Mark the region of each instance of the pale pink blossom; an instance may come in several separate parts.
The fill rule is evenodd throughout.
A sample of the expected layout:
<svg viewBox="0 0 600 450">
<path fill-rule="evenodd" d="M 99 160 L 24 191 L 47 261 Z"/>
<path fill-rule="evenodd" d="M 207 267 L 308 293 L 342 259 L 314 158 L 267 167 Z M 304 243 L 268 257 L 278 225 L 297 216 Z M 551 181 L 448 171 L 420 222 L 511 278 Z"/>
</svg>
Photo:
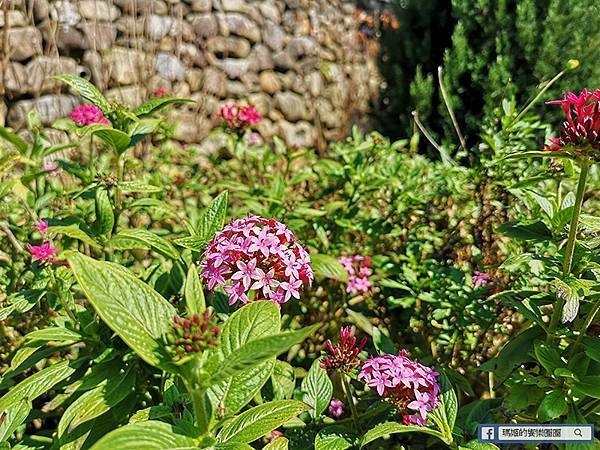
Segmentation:
<svg viewBox="0 0 600 450">
<path fill-rule="evenodd" d="M 38 230 L 42 235 L 45 234 L 48 228 L 48 223 L 44 220 L 41 220 L 37 221 L 34 227 L 34 229 Z"/>
<path fill-rule="evenodd" d="M 348 283 L 346 291 L 351 294 L 366 293 L 370 292 L 372 288 L 372 284 L 367 278 L 372 275 L 371 264 L 371 260 L 369 256 L 364 257 L 360 255 L 355 255 L 351 257 L 340 257 L 339 261 L 348 275 Z"/>
<path fill-rule="evenodd" d="M 344 412 L 344 405 L 342 401 L 336 398 L 332 398 L 328 408 L 328 412 L 330 416 L 334 418 L 338 418 L 342 416 Z"/>
</svg>

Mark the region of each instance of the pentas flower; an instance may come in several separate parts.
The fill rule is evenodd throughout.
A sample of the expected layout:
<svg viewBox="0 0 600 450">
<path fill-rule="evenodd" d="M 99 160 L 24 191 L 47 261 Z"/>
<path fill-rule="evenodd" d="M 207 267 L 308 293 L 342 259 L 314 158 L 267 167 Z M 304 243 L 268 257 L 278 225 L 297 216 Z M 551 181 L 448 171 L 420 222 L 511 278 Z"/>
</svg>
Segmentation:
<svg viewBox="0 0 600 450">
<path fill-rule="evenodd" d="M 366 338 L 364 337 L 358 342 L 351 327 L 346 326 L 341 328 L 340 333 L 341 340 L 334 345 L 331 340 L 326 340 L 324 353 L 327 355 L 321 360 L 321 367 L 327 371 L 337 370 L 348 373 L 355 369 L 359 363 L 358 356 L 366 344 Z"/>
<path fill-rule="evenodd" d="M 367 278 L 372 274 L 371 265 L 371 258 L 368 256 L 355 255 L 351 257 L 340 257 L 339 262 L 344 268 L 348 275 L 348 284 L 346 291 L 351 294 L 366 293 L 371 292 L 372 284 Z"/>
<path fill-rule="evenodd" d="M 111 124 L 108 120 L 104 115 L 100 108 L 94 105 L 88 104 L 80 105 L 74 108 L 70 114 L 69 118 L 78 125 L 82 126 L 94 124 L 100 124 L 109 126 Z"/>
<path fill-rule="evenodd" d="M 269 300 L 281 305 L 293 298 L 299 299 L 304 284 L 311 284 L 314 277 L 309 256 L 296 237 L 284 224 L 273 219 L 265 219 L 258 216 L 250 215 L 242 219 L 236 219 L 224 227 L 209 243 L 203 255 L 202 275 L 210 290 L 214 290 L 219 285 L 229 296 L 229 304 L 240 302 L 244 304 L 249 302 L 253 293 L 253 300 Z"/>
<path fill-rule="evenodd" d="M 258 124 L 262 118 L 262 116 L 258 111 L 254 105 L 245 105 L 231 103 L 222 105 L 217 115 L 225 124 L 230 129 L 238 133 L 242 133 L 250 127 Z"/>
<path fill-rule="evenodd" d="M 329 405 L 328 410 L 329 415 L 334 418 L 338 418 L 342 416 L 344 412 L 344 405 L 342 401 L 338 399 L 334 398 L 333 397 Z"/>
<path fill-rule="evenodd" d="M 219 346 L 219 341 L 220 329 L 211 321 L 210 312 L 206 309 L 202 315 L 195 314 L 189 318 L 183 319 L 177 315 L 174 318 L 172 325 L 172 333 L 166 336 L 167 344 L 167 350 L 174 355 L 174 360 L 180 360 L 193 353 L 199 353 L 209 348 Z"/>
<path fill-rule="evenodd" d="M 44 264 L 49 263 L 56 263 L 56 259 L 54 257 L 58 252 L 57 248 L 53 246 L 49 241 L 45 241 L 40 245 L 32 245 L 28 243 L 26 245 L 27 250 L 31 253 L 33 261 L 40 261 Z"/>
<path fill-rule="evenodd" d="M 387 354 L 380 356 L 372 357 L 363 363 L 357 379 L 363 379 L 368 386 L 377 392 L 379 396 L 384 398 L 395 406 L 403 417 L 403 421 L 405 425 L 415 424 L 419 426 L 425 426 L 427 413 L 431 412 L 438 404 L 439 385 L 437 379 L 439 374 L 432 369 L 408 358 L 406 350 L 402 350 L 398 355 Z"/>
<path fill-rule="evenodd" d="M 153 90 L 153 96 L 156 97 L 162 97 L 167 95 L 168 91 L 165 87 L 158 87 Z"/>
<path fill-rule="evenodd" d="M 474 271 L 472 277 L 472 282 L 474 287 L 476 288 L 480 287 L 485 286 L 492 282 L 492 278 L 489 274 L 484 272 Z"/>
<path fill-rule="evenodd" d="M 565 113 L 567 119 L 563 124 L 559 137 L 551 138 L 551 143 L 546 146 L 546 151 L 567 151 L 572 152 L 577 156 L 581 155 L 590 157 L 596 161 L 600 161 L 600 88 L 593 91 L 584 90 L 578 95 L 572 92 L 564 95 L 562 99 L 548 102 L 546 104 L 557 104 L 561 105 Z"/>
<path fill-rule="evenodd" d="M 34 226 L 34 230 L 35 229 L 41 233 L 42 235 L 45 234 L 48 228 L 48 223 L 44 220 L 38 220 Z"/>
</svg>

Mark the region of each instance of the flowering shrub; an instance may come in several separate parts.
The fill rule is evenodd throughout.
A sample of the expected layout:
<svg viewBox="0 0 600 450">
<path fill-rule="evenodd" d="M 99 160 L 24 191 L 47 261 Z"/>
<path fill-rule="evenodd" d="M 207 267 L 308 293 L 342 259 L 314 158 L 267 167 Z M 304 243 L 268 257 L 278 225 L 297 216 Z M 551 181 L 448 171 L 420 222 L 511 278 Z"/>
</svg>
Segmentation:
<svg viewBox="0 0 600 450">
<path fill-rule="evenodd" d="M 416 424 L 420 426 L 425 426 L 427 413 L 432 411 L 438 404 L 439 386 L 437 380 L 438 373 L 430 368 L 408 358 L 406 350 L 402 350 L 397 356 L 388 354 L 370 358 L 362 364 L 358 378 L 364 380 L 367 385 L 377 391 L 378 395 L 387 399 L 390 403 L 394 404 L 402 416 L 405 425 Z M 417 413 L 409 414 L 408 409 Z"/>
<path fill-rule="evenodd" d="M 202 274 L 207 283 L 208 289 L 212 290 L 219 285 L 229 296 L 229 303 L 233 305 L 239 301 L 244 304 L 252 300 L 266 299 L 281 305 L 293 298 L 299 299 L 305 284 L 311 285 L 313 278 L 313 272 L 310 266 L 310 257 L 304 248 L 299 244 L 295 235 L 283 224 L 273 219 L 266 219 L 256 216 L 249 216 L 243 219 L 234 220 L 213 238 L 206 248 L 202 265 Z"/>
<path fill-rule="evenodd" d="M 372 274 L 371 265 L 371 258 L 358 255 L 355 255 L 351 257 L 340 257 L 339 260 L 348 275 L 348 284 L 346 290 L 349 294 L 367 293 L 371 290 L 372 284 L 367 278 Z"/>
<path fill-rule="evenodd" d="M 254 105 L 246 105 L 229 103 L 222 106 L 218 112 L 217 115 L 230 130 L 240 134 L 242 133 L 252 126 L 257 125 L 262 118 L 261 114 L 259 113 Z"/>
</svg>

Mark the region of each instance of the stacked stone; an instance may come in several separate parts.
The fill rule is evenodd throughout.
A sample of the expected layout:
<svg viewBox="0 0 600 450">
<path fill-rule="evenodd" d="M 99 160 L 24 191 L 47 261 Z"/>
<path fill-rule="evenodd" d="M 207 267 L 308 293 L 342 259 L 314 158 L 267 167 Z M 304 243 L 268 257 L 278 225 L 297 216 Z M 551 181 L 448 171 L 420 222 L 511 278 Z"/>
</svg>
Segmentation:
<svg viewBox="0 0 600 450">
<path fill-rule="evenodd" d="M 355 3 L 344 0 L 78 0 L 9 0 L 8 24 L 0 11 L 0 37 L 7 33 L 8 54 L 2 54 L 0 121 L 18 129 L 24 126 L 27 110 L 36 109 L 46 125 L 67 114 L 80 100 L 49 77 L 63 72 L 87 76 L 104 91 L 108 98 L 134 106 L 148 99 L 160 87 L 171 96 L 191 97 L 196 103 L 177 108 L 169 117 L 175 124 L 174 138 L 186 143 L 202 143 L 215 125 L 215 114 L 222 103 L 234 101 L 245 101 L 255 104 L 265 118 L 257 129 L 267 142 L 275 135 L 281 136 L 289 146 L 314 146 L 319 135 L 327 140 L 340 138 L 347 130 L 354 114 L 366 112 L 379 87 L 376 60 L 361 49 L 357 41 L 357 24 L 354 18 Z"/>
</svg>

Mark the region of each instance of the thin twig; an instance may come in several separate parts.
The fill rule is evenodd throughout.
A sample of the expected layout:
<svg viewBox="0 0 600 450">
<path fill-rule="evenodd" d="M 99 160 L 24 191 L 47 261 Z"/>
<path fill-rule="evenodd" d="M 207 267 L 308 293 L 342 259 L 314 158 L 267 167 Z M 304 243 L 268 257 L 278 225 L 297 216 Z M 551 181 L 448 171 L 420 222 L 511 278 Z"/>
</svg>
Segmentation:
<svg viewBox="0 0 600 450">
<path fill-rule="evenodd" d="M 416 125 L 426 138 L 431 144 L 440 154 L 444 162 L 454 166 L 458 164 L 453 160 L 448 153 L 442 146 L 438 144 L 427 130 L 420 121 L 418 117 L 418 111 L 412 111 L 413 118 Z"/>
<path fill-rule="evenodd" d="M 467 148 L 466 141 L 461 131 L 450 103 L 449 98 L 445 89 L 443 81 L 442 72 L 442 67 L 438 65 L 438 79 L 440 91 L 445 104 L 458 137 L 462 147 L 465 152 L 467 152 Z"/>
<path fill-rule="evenodd" d="M 6 235 L 13 246 L 18 253 L 23 253 L 24 250 L 10 229 L 7 222 L 3 221 L 4 222 L 0 222 L 0 226 L 3 230 Z"/>
</svg>

